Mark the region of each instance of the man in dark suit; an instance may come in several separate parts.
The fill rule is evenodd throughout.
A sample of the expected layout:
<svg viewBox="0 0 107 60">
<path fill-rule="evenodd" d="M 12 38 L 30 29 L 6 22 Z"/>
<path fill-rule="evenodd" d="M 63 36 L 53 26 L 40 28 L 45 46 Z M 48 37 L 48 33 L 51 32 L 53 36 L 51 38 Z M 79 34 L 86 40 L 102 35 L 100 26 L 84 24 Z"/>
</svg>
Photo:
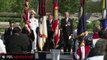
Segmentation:
<svg viewBox="0 0 107 60">
<path fill-rule="evenodd" d="M 21 33 L 21 29 L 19 27 L 15 27 L 13 30 L 13 35 L 7 37 L 6 40 L 6 49 L 7 53 L 21 53 L 30 52 L 31 51 L 31 47 L 30 49 L 31 45 L 29 38 L 28 39 L 27 35 Z"/>
<path fill-rule="evenodd" d="M 71 39 L 71 36 L 73 32 L 73 20 L 69 18 L 69 13 L 67 12 L 65 12 L 65 18 L 61 20 L 61 25 L 63 37 L 64 45 L 64 52 L 70 52 L 71 50 L 71 44 L 69 40 Z"/>
<path fill-rule="evenodd" d="M 14 23 L 11 19 L 9 22 L 9 26 L 5 31 L 4 35 L 4 39 L 5 41 L 7 37 L 13 34 L 14 24 Z"/>
<path fill-rule="evenodd" d="M 47 27 L 48 35 L 47 45 L 49 49 L 53 49 L 54 47 L 53 40 L 52 42 L 54 32 L 53 32 L 52 28 L 53 16 L 50 14 L 48 17 L 47 23 Z"/>
</svg>

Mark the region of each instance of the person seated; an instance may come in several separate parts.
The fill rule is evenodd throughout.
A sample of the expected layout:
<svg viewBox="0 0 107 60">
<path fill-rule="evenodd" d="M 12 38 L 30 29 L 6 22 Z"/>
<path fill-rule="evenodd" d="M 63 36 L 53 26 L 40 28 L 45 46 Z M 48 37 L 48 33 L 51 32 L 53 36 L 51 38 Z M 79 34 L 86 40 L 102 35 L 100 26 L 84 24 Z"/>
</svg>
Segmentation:
<svg viewBox="0 0 107 60">
<path fill-rule="evenodd" d="M 31 44 L 27 35 L 21 33 L 21 28 L 17 27 L 16 26 L 13 30 L 13 35 L 12 35 L 8 37 L 7 36 L 6 43 L 6 49 L 7 53 L 23 53 L 30 52 L 32 50 L 30 49 L 31 45 L 30 47 Z"/>
<path fill-rule="evenodd" d="M 103 60 L 104 58 L 105 50 L 107 45 L 107 41 L 104 39 L 100 39 L 96 42 L 95 47 L 96 48 L 91 49 L 91 50 L 88 56 L 87 60 Z"/>
</svg>

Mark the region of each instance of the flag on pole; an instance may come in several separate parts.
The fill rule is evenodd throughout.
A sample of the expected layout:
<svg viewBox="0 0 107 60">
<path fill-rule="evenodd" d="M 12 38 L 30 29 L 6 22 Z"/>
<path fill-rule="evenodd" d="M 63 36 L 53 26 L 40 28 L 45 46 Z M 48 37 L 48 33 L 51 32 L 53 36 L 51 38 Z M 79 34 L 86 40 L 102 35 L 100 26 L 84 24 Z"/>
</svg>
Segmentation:
<svg viewBox="0 0 107 60">
<path fill-rule="evenodd" d="M 106 28 L 107 26 L 107 0 L 102 0 L 102 17 L 101 24 L 102 28 Z"/>
<path fill-rule="evenodd" d="M 81 54 L 79 56 L 79 60 L 84 60 L 85 58 L 85 43 L 84 39 L 87 32 L 86 31 L 86 24 L 85 11 L 85 0 L 80 0 L 80 5 L 81 7 L 79 20 L 77 32 L 78 38 L 80 42 L 79 44 L 80 46 L 79 47 L 81 51 Z M 78 54 L 78 53 L 77 52 L 77 54 Z"/>
<path fill-rule="evenodd" d="M 77 35 L 80 37 L 85 35 L 86 33 L 86 25 L 85 12 L 85 0 L 80 0 L 80 5 L 81 7 L 79 20 L 78 26 Z M 82 40 L 83 40 L 83 39 L 82 38 Z"/>
<path fill-rule="evenodd" d="M 106 0 L 102 0 L 102 9 L 105 9 L 106 5 L 105 6 Z"/>
<path fill-rule="evenodd" d="M 29 1 L 27 0 L 25 0 L 25 4 L 24 15 L 25 25 L 26 23 L 25 27 L 26 26 L 29 33 L 30 33 L 30 27 L 29 22 L 30 24 L 29 19 Z"/>
<path fill-rule="evenodd" d="M 58 0 L 53 0 L 53 12 L 54 20 L 52 24 L 52 28 L 54 32 L 54 36 L 53 34 L 54 38 L 54 48 L 57 48 L 57 45 L 60 39 L 60 31 L 59 27 L 58 14 Z"/>
<path fill-rule="evenodd" d="M 39 17 L 45 16 L 46 14 L 46 10 L 45 6 L 46 0 L 39 0 L 39 12 L 38 10 Z"/>
<path fill-rule="evenodd" d="M 25 12 L 24 10 L 25 13 L 25 17 L 24 15 L 25 20 L 28 20 L 30 18 L 28 16 L 29 4 L 28 0 L 25 0 Z"/>
<path fill-rule="evenodd" d="M 47 28 L 46 17 L 45 4 L 46 1 L 44 0 L 39 0 L 39 17 L 40 15 L 39 20 L 39 36 L 38 41 L 39 47 L 42 52 L 43 49 L 44 44 L 45 45 L 47 37 L 48 37 L 47 34 Z"/>
<path fill-rule="evenodd" d="M 101 4 L 102 2 L 102 18 L 105 19 L 106 19 L 106 13 L 107 15 L 106 11 L 107 7 L 106 5 L 107 1 L 106 0 L 102 0 Z"/>
</svg>

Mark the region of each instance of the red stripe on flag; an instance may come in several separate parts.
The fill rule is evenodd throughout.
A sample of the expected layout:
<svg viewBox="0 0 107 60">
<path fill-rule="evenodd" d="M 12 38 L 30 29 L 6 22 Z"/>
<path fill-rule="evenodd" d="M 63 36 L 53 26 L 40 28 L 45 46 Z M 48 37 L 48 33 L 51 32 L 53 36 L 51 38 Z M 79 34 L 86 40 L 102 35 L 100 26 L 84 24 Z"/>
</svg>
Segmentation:
<svg viewBox="0 0 107 60">
<path fill-rule="evenodd" d="M 46 14 L 46 10 L 45 6 L 46 0 L 39 0 L 39 13 L 37 13 L 41 16 L 45 16 Z"/>
<path fill-rule="evenodd" d="M 29 22 L 30 24 L 29 19 L 29 1 L 27 0 L 25 0 L 25 4 L 24 15 L 24 19 L 27 26 L 28 33 L 29 31 L 30 33 L 30 29 Z"/>
<path fill-rule="evenodd" d="M 60 32 L 58 24 L 58 19 L 56 20 L 54 20 L 52 24 L 52 28 L 54 32 L 54 46 L 55 48 L 58 43 L 60 38 Z"/>
<path fill-rule="evenodd" d="M 82 7 L 85 3 L 85 0 L 80 0 L 80 4 Z"/>
</svg>

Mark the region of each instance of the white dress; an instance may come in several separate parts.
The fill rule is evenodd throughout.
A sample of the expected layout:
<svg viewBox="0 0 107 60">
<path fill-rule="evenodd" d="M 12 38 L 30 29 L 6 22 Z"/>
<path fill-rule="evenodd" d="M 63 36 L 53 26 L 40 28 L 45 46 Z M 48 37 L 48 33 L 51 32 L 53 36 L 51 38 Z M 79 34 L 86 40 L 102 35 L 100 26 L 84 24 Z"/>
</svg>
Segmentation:
<svg viewBox="0 0 107 60">
<path fill-rule="evenodd" d="M 30 21 L 30 27 L 32 31 L 33 29 L 34 37 L 34 41 L 32 43 L 32 50 L 37 49 L 36 44 L 37 46 L 37 36 L 36 29 L 38 26 L 38 20 L 35 18 L 31 18 Z"/>
<path fill-rule="evenodd" d="M 6 50 L 5 45 L 4 45 L 2 40 L 0 38 L 0 53 L 6 53 Z"/>
</svg>

